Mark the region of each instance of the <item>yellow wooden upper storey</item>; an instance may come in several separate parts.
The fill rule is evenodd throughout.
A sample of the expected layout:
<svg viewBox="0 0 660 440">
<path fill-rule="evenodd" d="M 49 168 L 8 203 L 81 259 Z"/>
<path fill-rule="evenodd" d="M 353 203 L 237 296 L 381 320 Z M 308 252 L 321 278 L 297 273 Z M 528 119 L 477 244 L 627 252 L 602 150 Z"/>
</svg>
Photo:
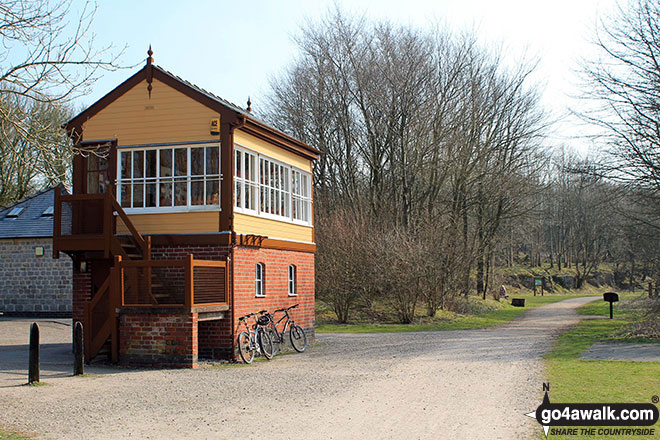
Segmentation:
<svg viewBox="0 0 660 440">
<path fill-rule="evenodd" d="M 83 123 L 83 141 L 116 139 L 118 147 L 207 141 L 219 143 L 219 135 L 210 135 L 210 119 L 221 117 L 215 111 L 162 82 L 154 78 L 150 98 L 146 80 L 139 83 Z M 218 211 L 202 212 L 143 214 L 130 214 L 131 220 L 142 234 L 187 234 L 219 232 Z M 275 239 L 289 240 L 309 243 L 313 242 L 313 227 L 244 214 L 236 213 L 234 217 L 234 231 L 239 234 L 253 234 Z M 234 142 L 239 146 L 295 167 L 308 173 L 312 172 L 312 161 L 299 156 L 238 129 L 234 134 Z M 118 225 L 118 233 L 128 233 L 122 225 Z"/>
</svg>

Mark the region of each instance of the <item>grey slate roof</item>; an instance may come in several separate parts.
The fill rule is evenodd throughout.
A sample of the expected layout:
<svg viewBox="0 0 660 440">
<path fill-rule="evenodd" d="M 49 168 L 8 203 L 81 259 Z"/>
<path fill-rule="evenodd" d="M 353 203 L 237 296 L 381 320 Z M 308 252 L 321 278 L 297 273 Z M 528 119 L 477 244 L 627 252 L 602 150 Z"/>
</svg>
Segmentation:
<svg viewBox="0 0 660 440">
<path fill-rule="evenodd" d="M 216 95 L 188 81 L 157 65 L 153 65 L 154 68 L 184 84 L 213 100 L 224 105 L 241 114 L 247 117 L 251 118 L 260 122 L 266 124 L 265 122 L 255 117 L 254 114 L 248 112 L 244 109 L 231 102 Z"/>
<path fill-rule="evenodd" d="M 53 231 L 53 216 L 43 216 L 44 211 L 54 204 L 54 188 L 50 188 L 30 197 L 20 201 L 4 209 L 0 210 L 0 239 L 17 238 L 31 238 L 52 237 Z M 67 204 L 63 204 L 62 221 L 62 230 L 70 229 L 71 219 L 71 214 Z M 7 215 L 15 208 L 21 207 L 26 207 L 17 218 L 7 218 Z M 63 193 L 68 193 L 62 184 L 57 187 L 63 188 Z"/>
</svg>

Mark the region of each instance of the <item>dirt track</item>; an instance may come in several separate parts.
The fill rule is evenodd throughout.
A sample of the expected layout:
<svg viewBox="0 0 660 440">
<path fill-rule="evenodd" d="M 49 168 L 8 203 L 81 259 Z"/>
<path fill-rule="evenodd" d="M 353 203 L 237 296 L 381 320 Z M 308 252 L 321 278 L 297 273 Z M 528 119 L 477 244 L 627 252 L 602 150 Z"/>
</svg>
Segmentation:
<svg viewBox="0 0 660 440">
<path fill-rule="evenodd" d="M 41 323 L 44 343 L 51 343 L 50 365 L 46 349 L 42 355 L 43 378 L 49 385 L 38 387 L 21 386 L 26 376 L 19 356 L 27 357 L 28 322 L 0 320 L 0 428 L 33 433 L 39 438 L 109 439 L 126 438 L 170 439 L 177 438 L 286 438 L 351 439 L 355 438 L 432 439 L 507 439 L 537 438 L 540 426 L 524 415 L 539 405 L 544 368 L 539 355 L 548 350 L 552 335 L 578 321 L 574 309 L 594 298 L 576 298 L 535 309 L 508 325 L 479 330 L 383 334 L 319 334 L 319 343 L 304 354 L 277 356 L 273 361 L 226 368 L 203 367 L 197 370 L 130 370 L 96 367 L 88 368 L 89 377 L 70 377 L 69 346 L 56 344 L 70 340 L 71 328 L 60 324 Z"/>
</svg>

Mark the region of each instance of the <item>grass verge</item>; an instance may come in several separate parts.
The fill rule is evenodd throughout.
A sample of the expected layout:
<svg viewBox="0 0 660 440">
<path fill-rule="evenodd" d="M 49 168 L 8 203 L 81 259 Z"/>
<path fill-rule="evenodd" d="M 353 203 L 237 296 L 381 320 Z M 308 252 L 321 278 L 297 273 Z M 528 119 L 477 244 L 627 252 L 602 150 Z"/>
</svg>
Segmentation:
<svg viewBox="0 0 660 440">
<path fill-rule="evenodd" d="M 460 315 L 448 319 L 441 317 L 429 322 L 414 324 L 373 324 L 369 323 L 355 324 L 322 324 L 316 327 L 316 333 L 367 333 L 390 332 L 408 332 L 429 331 L 471 329 L 488 327 L 509 322 L 519 316 L 527 310 L 566 299 L 579 297 L 575 295 L 548 295 L 542 296 L 522 295 L 515 296 L 525 298 L 525 307 L 514 307 L 507 303 L 497 310 L 480 314 Z"/>
<path fill-rule="evenodd" d="M 597 340 L 624 340 L 615 335 L 629 323 L 630 316 L 622 306 L 617 319 L 596 319 L 584 320 L 574 328 L 564 333 L 558 338 L 552 351 L 545 356 L 551 390 L 550 396 L 551 402 L 564 403 L 570 402 L 577 403 L 621 403 L 625 402 L 644 403 L 651 402 L 652 396 L 660 394 L 660 362 L 595 361 L 578 359 Z M 609 316 L 609 305 L 603 301 L 584 305 L 579 311 L 580 314 L 595 314 L 601 316 Z M 586 439 L 628 439 L 641 437 L 621 436 L 571 436 L 571 440 Z M 649 438 L 660 438 L 660 425 L 655 425 L 655 436 Z M 621 299 L 625 301 L 639 295 L 625 295 Z M 567 437 L 549 435 L 550 439 L 563 439 Z M 539 438 L 545 438 L 541 433 Z"/>
<path fill-rule="evenodd" d="M 29 439 L 29 437 L 25 436 L 25 435 L 14 432 L 7 431 L 0 429 L 0 440 L 22 440 Z"/>
</svg>

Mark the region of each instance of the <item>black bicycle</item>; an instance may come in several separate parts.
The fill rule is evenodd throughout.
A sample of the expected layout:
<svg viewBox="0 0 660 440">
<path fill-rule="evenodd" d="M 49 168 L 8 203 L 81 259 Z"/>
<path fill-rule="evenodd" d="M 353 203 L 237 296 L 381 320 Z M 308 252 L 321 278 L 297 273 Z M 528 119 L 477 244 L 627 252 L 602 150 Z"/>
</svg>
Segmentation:
<svg viewBox="0 0 660 440">
<path fill-rule="evenodd" d="M 307 338 L 303 328 L 295 323 L 294 319 L 290 316 L 289 311 L 299 306 L 299 303 L 292 306 L 275 310 L 272 314 L 264 310 L 260 311 L 260 318 L 266 318 L 268 323 L 264 326 L 273 343 L 274 355 L 278 353 L 280 348 L 280 344 L 284 344 L 285 338 L 285 334 L 289 331 L 289 338 L 292 346 L 296 351 L 301 353 L 305 351 L 307 344 Z M 279 320 L 275 321 L 275 313 L 283 313 L 283 315 Z M 277 329 L 282 321 L 285 321 L 281 332 Z"/>
</svg>

